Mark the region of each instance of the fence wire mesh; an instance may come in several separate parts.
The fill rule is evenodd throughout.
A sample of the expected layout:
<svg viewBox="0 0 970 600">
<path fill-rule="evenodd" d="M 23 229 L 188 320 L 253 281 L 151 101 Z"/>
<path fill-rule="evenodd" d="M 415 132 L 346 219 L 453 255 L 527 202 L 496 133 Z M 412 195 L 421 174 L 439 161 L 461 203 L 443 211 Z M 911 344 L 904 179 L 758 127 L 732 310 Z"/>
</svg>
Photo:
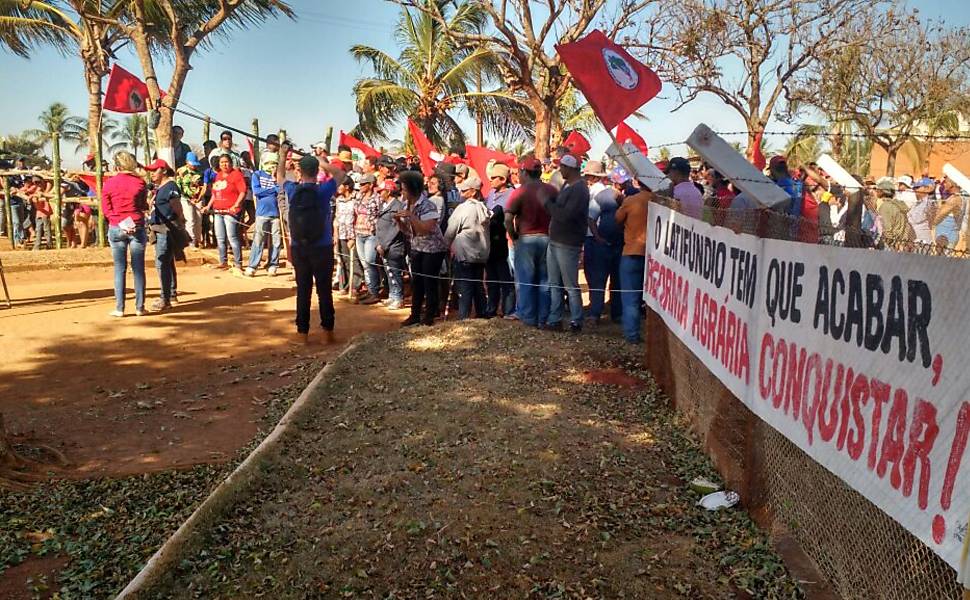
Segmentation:
<svg viewBox="0 0 970 600">
<path fill-rule="evenodd" d="M 833 590 L 846 600 L 958 600 L 964 596 L 955 571 L 929 548 L 881 510 L 760 419 L 753 427 L 746 425 L 757 418 L 714 377 L 683 343 L 670 334 L 648 331 L 647 344 L 664 345 L 664 350 L 648 349 L 648 363 L 656 371 L 667 371 L 657 377 L 682 413 L 702 436 L 722 471 L 745 470 L 742 479 L 758 480 L 759 493 L 775 524 L 787 530 L 816 565 Z M 706 207 L 704 217 L 705 221 L 757 236 L 885 251 L 915 253 L 940 258 L 968 258 L 968 252 L 961 245 L 954 247 L 867 235 L 861 228 L 849 226 L 827 229 L 817 223 L 765 210 L 732 211 Z M 655 195 L 654 201 L 679 212 L 679 203 L 663 195 Z M 657 317 L 654 327 L 663 327 L 662 320 Z M 726 479 L 738 478 L 737 473 L 727 473 Z"/>
</svg>

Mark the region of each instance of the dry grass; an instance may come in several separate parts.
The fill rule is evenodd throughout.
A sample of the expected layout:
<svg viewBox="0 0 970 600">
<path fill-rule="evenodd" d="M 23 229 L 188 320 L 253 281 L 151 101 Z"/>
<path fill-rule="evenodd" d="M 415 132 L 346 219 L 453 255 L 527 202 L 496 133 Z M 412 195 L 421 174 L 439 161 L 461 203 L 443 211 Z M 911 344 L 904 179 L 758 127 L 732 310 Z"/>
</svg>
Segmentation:
<svg viewBox="0 0 970 600">
<path fill-rule="evenodd" d="M 697 498 L 684 482 L 693 475 L 715 475 L 650 385 L 636 389 L 589 383 L 585 371 L 620 367 L 640 377 L 638 351 L 606 335 L 544 334 L 507 322 L 491 321 L 422 328 L 371 338 L 339 362 L 299 431 L 286 440 L 253 494 L 240 498 L 203 541 L 153 592 L 157 597 L 386 598 L 542 598 L 797 597 L 798 589 L 760 534 L 741 511 L 706 513 L 693 506 Z"/>
</svg>

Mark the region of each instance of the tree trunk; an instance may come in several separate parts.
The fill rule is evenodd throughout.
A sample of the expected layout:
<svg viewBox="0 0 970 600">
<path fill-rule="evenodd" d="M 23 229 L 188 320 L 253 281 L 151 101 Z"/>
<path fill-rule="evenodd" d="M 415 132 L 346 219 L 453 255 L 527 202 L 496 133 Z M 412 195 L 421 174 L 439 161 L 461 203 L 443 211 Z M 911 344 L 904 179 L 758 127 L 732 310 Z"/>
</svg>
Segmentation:
<svg viewBox="0 0 970 600">
<path fill-rule="evenodd" d="M 96 154 L 97 139 L 100 134 L 100 127 L 102 115 L 102 79 L 100 75 L 96 73 L 92 67 L 87 64 L 84 65 L 85 77 L 88 94 L 88 131 L 89 153 L 93 155 Z"/>
<path fill-rule="evenodd" d="M 765 125 L 756 119 L 746 119 L 747 135 L 747 145 L 745 155 L 749 162 L 752 162 L 754 157 L 756 147 L 760 146 L 764 136 Z M 762 140 L 757 139 L 760 133 Z"/>
<path fill-rule="evenodd" d="M 542 159 L 550 157 L 550 143 L 553 113 L 544 103 L 535 103 L 534 109 L 536 118 L 535 135 L 535 154 L 537 158 Z"/>
<path fill-rule="evenodd" d="M 894 178 L 897 155 L 899 150 L 899 147 L 895 145 L 891 145 L 885 148 L 887 152 L 886 176 Z"/>
</svg>

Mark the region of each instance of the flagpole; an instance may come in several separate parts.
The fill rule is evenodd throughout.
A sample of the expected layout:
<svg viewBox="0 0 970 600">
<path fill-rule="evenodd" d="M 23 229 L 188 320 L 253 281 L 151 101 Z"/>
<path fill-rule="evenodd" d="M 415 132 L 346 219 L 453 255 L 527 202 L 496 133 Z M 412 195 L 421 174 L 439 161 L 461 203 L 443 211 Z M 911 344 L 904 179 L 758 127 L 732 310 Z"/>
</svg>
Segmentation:
<svg viewBox="0 0 970 600">
<path fill-rule="evenodd" d="M 107 243 L 106 236 L 106 225 L 104 213 L 102 208 L 103 178 L 103 161 L 102 132 L 104 108 L 103 103 L 100 112 L 95 143 L 95 169 L 96 195 L 98 202 L 98 246 L 102 248 L 106 247 Z"/>
<path fill-rule="evenodd" d="M 626 153 L 613 132 L 608 128 L 599 116 L 598 114 L 597 117 L 609 136 L 620 152 L 618 156 L 623 163 L 631 178 L 636 178 L 635 170 L 632 164 L 628 159 Z"/>
</svg>

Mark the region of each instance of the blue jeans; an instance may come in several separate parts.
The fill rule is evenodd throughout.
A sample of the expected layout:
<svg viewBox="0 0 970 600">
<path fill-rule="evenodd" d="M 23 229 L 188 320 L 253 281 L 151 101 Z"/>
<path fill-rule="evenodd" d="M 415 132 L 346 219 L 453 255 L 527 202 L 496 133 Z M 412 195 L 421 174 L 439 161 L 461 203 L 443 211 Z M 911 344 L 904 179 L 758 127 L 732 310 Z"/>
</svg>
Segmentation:
<svg viewBox="0 0 970 600">
<path fill-rule="evenodd" d="M 264 243 L 264 236 L 268 233 L 271 237 L 271 242 L 269 253 L 268 268 L 273 268 L 278 267 L 280 254 L 282 246 L 282 236 L 281 225 L 279 217 L 263 217 L 257 216 L 255 220 L 253 240 L 250 251 L 249 267 L 254 270 L 258 268 L 261 260 Z"/>
<path fill-rule="evenodd" d="M 514 254 L 514 269 L 517 288 L 517 314 L 522 322 L 531 326 L 540 326 L 546 324 L 549 316 L 550 298 L 547 273 L 547 249 L 550 241 L 547 235 L 537 234 L 521 235 L 515 243 Z"/>
<path fill-rule="evenodd" d="M 548 323 L 553 325 L 561 322 L 563 318 L 564 306 L 564 292 L 568 297 L 571 323 L 581 323 L 583 315 L 582 295 L 578 283 L 579 258 L 581 247 L 577 246 L 569 246 L 550 241 L 547 253 L 547 259 L 548 281 L 550 289 L 550 310 Z"/>
<path fill-rule="evenodd" d="M 388 295 L 388 301 L 404 303 L 404 273 L 407 269 L 406 258 L 406 248 L 402 242 L 384 250 L 383 260 L 387 275 L 388 286 L 389 290 Z"/>
<path fill-rule="evenodd" d="M 117 311 L 124 311 L 125 303 L 126 275 L 129 250 L 131 259 L 131 267 L 134 279 L 135 305 L 136 311 L 143 311 L 146 292 L 146 280 L 144 262 L 145 250 L 147 235 L 144 228 L 138 228 L 130 235 L 115 225 L 108 228 L 108 240 L 111 248 L 114 267 L 114 291 Z"/>
<path fill-rule="evenodd" d="M 215 232 L 217 240 L 217 245 L 220 266 L 227 264 L 227 240 L 232 250 L 235 266 L 241 267 L 242 263 L 242 255 L 241 240 L 239 230 L 239 226 L 236 215 L 224 214 L 213 214 Z"/>
<path fill-rule="evenodd" d="M 42 237 L 46 237 L 45 248 L 50 249 L 54 248 L 54 244 L 52 238 L 51 222 L 50 217 L 37 214 L 35 218 L 35 233 L 33 250 L 39 250 Z"/>
<path fill-rule="evenodd" d="M 364 271 L 364 276 L 368 291 L 372 295 L 377 296 L 380 288 L 380 277 L 377 266 L 377 239 L 375 235 L 359 235 L 358 233 L 356 243 L 356 252 L 359 260 Z"/>
<path fill-rule="evenodd" d="M 162 233 L 156 232 L 156 242 L 155 265 L 159 275 L 160 281 L 161 298 L 165 303 L 169 303 L 177 290 L 177 286 L 175 258 L 169 245 L 169 238 L 168 233 Z"/>
<path fill-rule="evenodd" d="M 457 291 L 458 299 L 459 319 L 463 320 L 471 317 L 471 310 L 474 305 L 476 317 L 485 318 L 486 301 L 482 279 L 484 274 L 485 263 L 470 263 L 455 260 L 453 264 L 454 285 Z"/>
<path fill-rule="evenodd" d="M 613 321 L 619 321 L 622 313 L 620 296 L 615 290 L 619 288 L 619 279 L 620 259 L 622 250 L 621 246 L 597 243 L 592 237 L 586 237 L 584 249 L 584 268 L 589 290 L 590 304 L 587 317 L 598 319 L 602 316 L 605 303 L 605 290 L 608 279 L 610 290 L 610 316 Z"/>
<path fill-rule="evenodd" d="M 24 233 L 23 227 L 24 215 L 24 208 L 22 204 L 16 204 L 11 206 L 13 218 L 13 220 L 11 228 L 14 241 L 18 245 L 23 243 Z"/>
<path fill-rule="evenodd" d="M 515 311 L 516 298 L 512 274 L 507 258 L 503 258 L 486 261 L 485 278 L 487 282 L 487 301 L 486 314 L 490 317 L 497 316 L 500 307 L 504 316 L 512 315 Z"/>
<path fill-rule="evenodd" d="M 622 255 L 620 263 L 620 283 L 622 291 L 622 315 L 624 336 L 627 341 L 638 344 L 641 340 L 641 306 L 643 294 L 645 257 L 641 255 Z"/>
</svg>

